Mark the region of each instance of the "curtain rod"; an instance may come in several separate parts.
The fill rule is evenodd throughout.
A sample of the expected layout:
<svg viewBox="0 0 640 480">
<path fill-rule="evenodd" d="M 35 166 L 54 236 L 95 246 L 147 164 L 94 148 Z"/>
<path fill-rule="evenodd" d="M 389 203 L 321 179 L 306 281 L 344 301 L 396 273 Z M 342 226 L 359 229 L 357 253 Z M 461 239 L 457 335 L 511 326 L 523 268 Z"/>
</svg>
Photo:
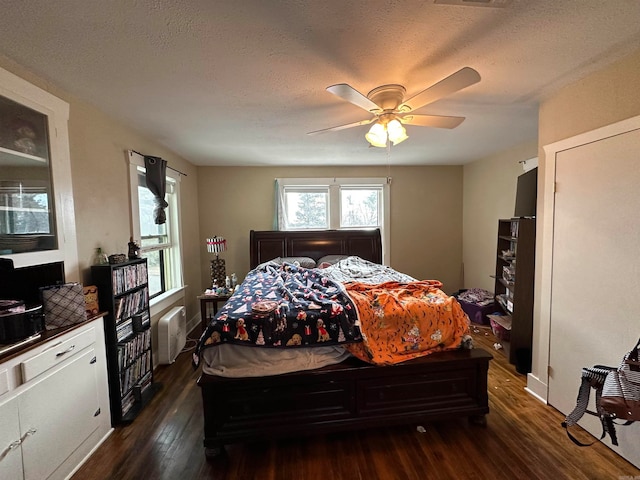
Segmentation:
<svg viewBox="0 0 640 480">
<path fill-rule="evenodd" d="M 175 172 L 186 177 L 187 176 L 188 176 L 187 174 L 180 171 L 167 165 L 167 168 L 174 171 Z M 134 150 L 131 150 L 131 152 L 135 153 L 142 156 L 143 157 L 148 156 Z"/>
</svg>

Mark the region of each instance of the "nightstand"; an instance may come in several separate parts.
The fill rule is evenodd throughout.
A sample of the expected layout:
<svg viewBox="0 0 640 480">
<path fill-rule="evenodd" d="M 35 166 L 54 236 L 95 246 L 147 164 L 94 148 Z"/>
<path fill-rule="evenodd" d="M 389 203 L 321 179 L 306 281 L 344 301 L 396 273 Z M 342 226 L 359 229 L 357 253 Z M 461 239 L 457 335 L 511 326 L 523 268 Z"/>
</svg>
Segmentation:
<svg viewBox="0 0 640 480">
<path fill-rule="evenodd" d="M 217 314 L 219 302 L 226 302 L 232 295 L 222 295 L 201 295 L 197 297 L 200 302 L 202 331 L 204 332 L 210 320 Z"/>
</svg>

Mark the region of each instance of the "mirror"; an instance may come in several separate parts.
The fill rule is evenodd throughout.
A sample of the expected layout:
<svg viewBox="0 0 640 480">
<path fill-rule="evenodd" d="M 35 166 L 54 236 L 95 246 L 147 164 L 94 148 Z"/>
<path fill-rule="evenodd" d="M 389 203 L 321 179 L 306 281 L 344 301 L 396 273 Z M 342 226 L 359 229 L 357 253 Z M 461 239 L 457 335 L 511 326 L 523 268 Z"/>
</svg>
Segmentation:
<svg viewBox="0 0 640 480">
<path fill-rule="evenodd" d="M 6 255 L 57 249 L 57 243 L 53 188 L 50 164 L 50 153 L 47 116 L 0 95 L 0 255 Z"/>
</svg>

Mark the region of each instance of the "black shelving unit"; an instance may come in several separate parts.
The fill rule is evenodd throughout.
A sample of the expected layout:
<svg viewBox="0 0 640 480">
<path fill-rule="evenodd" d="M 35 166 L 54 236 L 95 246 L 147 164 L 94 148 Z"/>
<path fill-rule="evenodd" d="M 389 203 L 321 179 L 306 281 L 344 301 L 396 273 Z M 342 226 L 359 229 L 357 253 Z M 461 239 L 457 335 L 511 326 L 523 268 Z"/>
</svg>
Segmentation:
<svg viewBox="0 0 640 480">
<path fill-rule="evenodd" d="M 502 341 L 505 353 L 510 362 L 515 365 L 518 373 L 527 373 L 531 371 L 532 353 L 533 311 L 535 256 L 535 241 L 536 221 L 532 216 L 499 220 L 496 257 L 495 276 L 495 285 L 494 289 L 496 302 L 500 307 L 504 314 L 511 317 L 511 324 L 510 341 Z"/>
<path fill-rule="evenodd" d="M 92 266 L 92 279 L 98 290 L 100 310 L 108 312 L 104 319 L 112 426 L 133 421 L 140 411 L 151 399 L 159 387 L 153 380 L 153 365 L 149 303 L 147 259 L 137 259 L 121 263 Z"/>
</svg>

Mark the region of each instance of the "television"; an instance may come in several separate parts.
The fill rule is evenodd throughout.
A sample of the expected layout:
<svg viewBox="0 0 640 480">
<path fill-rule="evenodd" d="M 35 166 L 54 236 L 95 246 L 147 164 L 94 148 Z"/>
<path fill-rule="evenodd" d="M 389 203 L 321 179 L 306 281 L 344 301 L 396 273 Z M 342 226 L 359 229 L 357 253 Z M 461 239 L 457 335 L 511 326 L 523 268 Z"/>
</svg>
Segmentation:
<svg viewBox="0 0 640 480">
<path fill-rule="evenodd" d="M 536 167 L 517 177 L 517 183 L 514 217 L 536 217 L 537 189 L 537 178 L 538 168 Z"/>
</svg>

